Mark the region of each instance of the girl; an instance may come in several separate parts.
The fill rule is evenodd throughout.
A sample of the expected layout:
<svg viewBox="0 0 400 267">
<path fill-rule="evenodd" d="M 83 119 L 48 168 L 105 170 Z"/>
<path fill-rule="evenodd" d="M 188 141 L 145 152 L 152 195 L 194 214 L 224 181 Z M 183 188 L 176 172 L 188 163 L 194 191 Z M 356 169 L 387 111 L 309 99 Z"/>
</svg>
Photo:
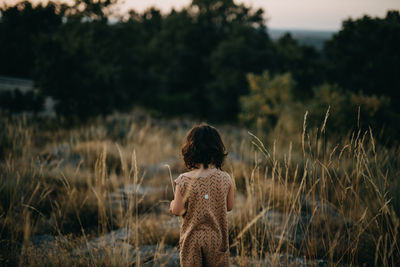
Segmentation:
<svg viewBox="0 0 400 267">
<path fill-rule="evenodd" d="M 180 231 L 180 256 L 181 266 L 185 267 L 210 266 L 229 266 L 229 252 L 227 218 L 227 211 L 231 211 L 233 207 L 234 197 L 234 186 L 231 178 L 228 173 L 221 170 L 222 164 L 226 156 L 225 147 L 218 132 L 215 128 L 206 124 L 202 124 L 192 128 L 187 134 L 185 138 L 185 142 L 182 148 L 182 153 L 185 165 L 190 171 L 182 174 L 174 181 L 175 187 L 175 194 L 174 199 L 171 203 L 170 210 L 174 215 L 182 216 L 182 223 Z"/>
</svg>

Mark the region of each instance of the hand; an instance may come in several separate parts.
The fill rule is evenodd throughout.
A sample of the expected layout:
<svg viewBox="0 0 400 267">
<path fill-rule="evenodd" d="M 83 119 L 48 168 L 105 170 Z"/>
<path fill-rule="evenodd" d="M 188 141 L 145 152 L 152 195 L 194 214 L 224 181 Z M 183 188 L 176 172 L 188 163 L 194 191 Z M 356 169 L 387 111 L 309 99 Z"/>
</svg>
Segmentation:
<svg viewBox="0 0 400 267">
<path fill-rule="evenodd" d="M 173 199 L 170 203 L 170 207 L 169 210 L 171 214 L 172 212 L 172 206 L 174 201 Z"/>
</svg>

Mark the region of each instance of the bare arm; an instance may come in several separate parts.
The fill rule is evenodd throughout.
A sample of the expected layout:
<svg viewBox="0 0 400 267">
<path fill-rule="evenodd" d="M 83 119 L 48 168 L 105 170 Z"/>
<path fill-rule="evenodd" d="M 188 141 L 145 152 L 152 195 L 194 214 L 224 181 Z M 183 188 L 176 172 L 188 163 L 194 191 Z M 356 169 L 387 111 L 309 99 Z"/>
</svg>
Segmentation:
<svg viewBox="0 0 400 267">
<path fill-rule="evenodd" d="M 227 211 L 231 211 L 233 209 L 234 203 L 234 188 L 233 184 L 231 184 L 229 190 L 227 197 Z"/>
<path fill-rule="evenodd" d="M 174 200 L 171 202 L 170 207 L 170 212 L 177 216 L 181 216 L 183 215 L 185 211 L 183 197 L 180 192 L 180 188 L 179 185 L 176 185 L 175 189 L 175 193 Z"/>
</svg>

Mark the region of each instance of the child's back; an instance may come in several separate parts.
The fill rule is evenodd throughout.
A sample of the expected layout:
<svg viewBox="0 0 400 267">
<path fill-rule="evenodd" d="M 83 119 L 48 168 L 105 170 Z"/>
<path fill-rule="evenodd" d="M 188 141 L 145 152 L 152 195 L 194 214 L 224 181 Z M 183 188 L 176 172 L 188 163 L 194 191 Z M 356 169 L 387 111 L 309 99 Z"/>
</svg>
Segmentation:
<svg viewBox="0 0 400 267">
<path fill-rule="evenodd" d="M 176 215 L 182 216 L 183 220 L 180 232 L 180 251 L 181 266 L 186 267 L 209 266 L 229 266 L 229 253 L 227 215 L 227 211 L 232 210 L 234 202 L 234 188 L 232 180 L 229 175 L 220 169 L 227 154 L 221 138 L 218 132 L 214 127 L 204 124 L 194 127 L 188 132 L 185 138 L 185 142 L 182 148 L 182 155 L 186 167 L 192 171 L 182 174 L 175 180 L 176 187 L 174 199 L 170 205 L 170 211 Z"/>
<path fill-rule="evenodd" d="M 183 221 L 180 232 L 180 243 L 182 266 L 196 266 L 204 264 L 207 266 L 228 266 L 229 262 L 227 212 L 227 198 L 230 188 L 233 187 L 232 180 L 228 174 L 216 168 L 213 172 L 202 177 L 192 177 L 182 173 L 175 181 L 184 200 L 186 211 L 183 216 Z"/>
</svg>

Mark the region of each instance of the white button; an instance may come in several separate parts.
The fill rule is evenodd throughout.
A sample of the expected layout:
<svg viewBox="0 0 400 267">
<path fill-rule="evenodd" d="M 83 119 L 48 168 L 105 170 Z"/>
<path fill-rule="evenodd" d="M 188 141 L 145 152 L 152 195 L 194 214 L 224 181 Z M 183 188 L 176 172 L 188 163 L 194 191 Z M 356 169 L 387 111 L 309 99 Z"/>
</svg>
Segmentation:
<svg viewBox="0 0 400 267">
<path fill-rule="evenodd" d="M 206 199 L 210 198 L 209 197 L 207 193 L 204 197 Z"/>
</svg>

